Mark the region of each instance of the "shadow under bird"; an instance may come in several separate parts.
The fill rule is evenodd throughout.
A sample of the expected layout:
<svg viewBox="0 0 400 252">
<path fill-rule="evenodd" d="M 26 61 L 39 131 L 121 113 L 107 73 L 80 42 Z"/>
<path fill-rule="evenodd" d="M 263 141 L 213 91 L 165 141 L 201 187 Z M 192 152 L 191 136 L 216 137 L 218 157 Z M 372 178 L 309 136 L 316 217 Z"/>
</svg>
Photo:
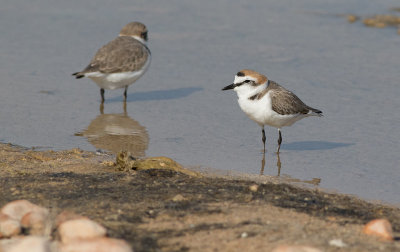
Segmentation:
<svg viewBox="0 0 400 252">
<path fill-rule="evenodd" d="M 269 79 L 264 75 L 252 70 L 245 69 L 238 72 L 235 77 L 234 83 L 223 88 L 222 90 L 228 90 L 232 89 L 237 93 L 239 106 L 247 115 L 251 119 L 260 125 L 262 129 L 262 139 L 264 146 L 264 154 L 265 152 L 265 144 L 266 138 L 264 128 L 265 124 L 277 128 L 279 133 L 277 153 L 279 153 L 282 140 L 281 128 L 285 126 L 290 126 L 297 121 L 303 118 L 311 116 L 322 116 L 322 111 L 308 106 L 299 99 L 295 94 L 279 85 L 279 84 Z"/>
<path fill-rule="evenodd" d="M 78 79 L 83 77 L 87 77 L 94 81 L 100 88 L 100 91 L 102 102 L 104 102 L 104 90 L 107 89 L 113 90 L 114 89 L 125 88 L 124 95 L 124 102 L 127 98 L 127 91 L 128 87 L 143 75 L 149 67 L 151 59 L 151 53 L 149 49 L 146 45 L 148 38 L 148 34 L 146 26 L 139 22 L 131 22 L 123 27 L 119 34 L 119 36 L 98 50 L 87 67 L 83 70 L 73 74 Z"/>
</svg>

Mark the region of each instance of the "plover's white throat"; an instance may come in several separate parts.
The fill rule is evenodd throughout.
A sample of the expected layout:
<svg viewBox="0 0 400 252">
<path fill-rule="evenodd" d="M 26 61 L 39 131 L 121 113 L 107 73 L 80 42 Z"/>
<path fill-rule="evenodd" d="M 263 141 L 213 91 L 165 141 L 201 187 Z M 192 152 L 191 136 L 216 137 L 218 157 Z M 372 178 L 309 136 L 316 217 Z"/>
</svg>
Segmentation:
<svg viewBox="0 0 400 252">
<path fill-rule="evenodd" d="M 118 37 L 113 40 L 99 49 L 87 67 L 83 71 L 74 73 L 77 78 L 87 77 L 93 80 L 100 88 L 102 102 L 104 102 L 104 89 L 110 89 L 125 88 L 124 95 L 124 101 L 126 101 L 127 95 L 127 88 L 145 73 L 150 63 L 151 55 L 150 51 L 146 45 L 147 37 L 147 29 L 142 23 L 136 22 L 131 22 L 123 27 Z"/>
<path fill-rule="evenodd" d="M 282 141 L 281 128 L 285 126 L 290 126 L 297 121 L 308 116 L 322 116 L 322 112 L 319 110 L 308 106 L 304 103 L 293 93 L 287 90 L 275 82 L 270 80 L 265 76 L 252 70 L 245 69 L 237 73 L 234 80 L 234 83 L 223 88 L 222 90 L 226 90 L 233 89 L 238 94 L 238 102 L 242 110 L 254 121 L 262 127 L 262 140 L 264 144 L 264 153 L 266 137 L 265 136 L 264 125 L 267 125 L 278 128 L 279 135 L 277 153 L 279 153 L 280 147 Z"/>
</svg>

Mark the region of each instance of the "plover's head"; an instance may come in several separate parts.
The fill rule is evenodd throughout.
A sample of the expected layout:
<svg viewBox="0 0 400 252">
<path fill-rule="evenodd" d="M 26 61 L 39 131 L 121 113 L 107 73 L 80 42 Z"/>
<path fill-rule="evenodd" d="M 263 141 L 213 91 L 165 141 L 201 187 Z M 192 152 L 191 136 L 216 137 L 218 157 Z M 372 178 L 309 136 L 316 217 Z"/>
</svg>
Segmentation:
<svg viewBox="0 0 400 252">
<path fill-rule="evenodd" d="M 145 25 L 139 22 L 133 22 L 129 23 L 122 28 L 119 34 L 119 36 L 130 36 L 144 43 L 148 40 L 148 33 L 147 29 Z"/>
<path fill-rule="evenodd" d="M 268 81 L 267 77 L 255 71 L 247 69 L 246 69 L 239 71 L 236 75 L 233 83 L 223 88 L 222 90 L 227 90 L 232 89 L 238 93 L 238 94 L 241 93 L 246 94 L 254 92 L 263 87 Z"/>
</svg>

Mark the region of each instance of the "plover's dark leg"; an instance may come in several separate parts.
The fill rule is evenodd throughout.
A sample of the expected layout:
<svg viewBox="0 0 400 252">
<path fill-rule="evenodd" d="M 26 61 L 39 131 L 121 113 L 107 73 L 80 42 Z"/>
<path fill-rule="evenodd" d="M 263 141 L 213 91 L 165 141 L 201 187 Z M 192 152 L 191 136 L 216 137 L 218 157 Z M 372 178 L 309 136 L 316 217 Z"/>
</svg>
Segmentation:
<svg viewBox="0 0 400 252">
<path fill-rule="evenodd" d="M 104 103 L 105 99 L 104 98 L 104 94 L 105 90 L 102 88 L 100 89 L 101 99 L 102 99 L 101 102 Z"/>
<path fill-rule="evenodd" d="M 266 139 L 264 127 L 263 125 L 262 130 L 262 139 L 264 147 L 264 154 L 266 150 L 265 146 L 266 140 Z"/>
<path fill-rule="evenodd" d="M 125 86 L 124 97 L 124 101 L 128 100 L 127 99 L 127 92 L 128 86 Z"/>
<path fill-rule="evenodd" d="M 282 130 L 278 129 L 279 134 L 278 143 L 277 153 L 279 153 L 281 144 L 282 142 L 282 138 L 281 131 Z"/>
</svg>

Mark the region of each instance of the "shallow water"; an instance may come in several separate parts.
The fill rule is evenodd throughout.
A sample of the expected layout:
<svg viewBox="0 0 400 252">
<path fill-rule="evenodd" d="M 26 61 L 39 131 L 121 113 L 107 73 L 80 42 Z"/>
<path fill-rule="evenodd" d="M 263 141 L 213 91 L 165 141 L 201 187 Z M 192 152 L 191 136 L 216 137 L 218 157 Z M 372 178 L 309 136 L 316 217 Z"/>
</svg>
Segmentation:
<svg viewBox="0 0 400 252">
<path fill-rule="evenodd" d="M 235 73 L 244 67 L 257 70 L 294 92 L 306 103 L 323 111 L 324 118 L 307 118 L 282 131 L 283 137 L 279 170 L 277 165 L 278 157 L 274 152 L 278 133 L 274 128 L 266 128 L 268 151 L 265 158 L 264 174 L 285 176 L 306 181 L 318 181 L 321 187 L 395 204 L 400 204 L 399 145 L 400 133 L 397 129 L 400 122 L 398 108 L 400 104 L 399 80 L 400 38 L 395 29 L 374 29 L 365 27 L 359 22 L 350 25 L 345 18 L 335 15 L 351 13 L 362 15 L 389 13 L 389 8 L 399 6 L 397 1 L 334 0 L 270 1 L 258 0 L 246 3 L 238 1 L 203 1 L 199 2 L 150 0 L 134 2 L 125 0 L 108 1 L 73 1 L 54 3 L 48 0 L 26 1 L 16 0 L 2 3 L 0 9 L 0 68 L 2 91 L 0 95 L 0 141 L 22 145 L 56 149 L 80 148 L 88 150 L 104 149 L 112 151 L 114 138 L 138 142 L 129 148 L 137 149 L 137 155 L 166 155 L 187 166 L 216 169 L 231 172 L 259 174 L 262 163 L 261 129 L 240 110 L 234 92 L 221 91 L 222 87 L 232 83 Z M 99 88 L 88 79 L 75 80 L 70 74 L 84 68 L 98 48 L 115 37 L 122 26 L 133 20 L 143 21 L 149 28 L 149 47 L 152 52 L 152 63 L 147 73 L 128 89 L 128 102 L 124 113 L 122 90 L 107 91 L 103 114 L 101 113 Z M 97 131 L 89 133 L 94 123 Z"/>
</svg>

